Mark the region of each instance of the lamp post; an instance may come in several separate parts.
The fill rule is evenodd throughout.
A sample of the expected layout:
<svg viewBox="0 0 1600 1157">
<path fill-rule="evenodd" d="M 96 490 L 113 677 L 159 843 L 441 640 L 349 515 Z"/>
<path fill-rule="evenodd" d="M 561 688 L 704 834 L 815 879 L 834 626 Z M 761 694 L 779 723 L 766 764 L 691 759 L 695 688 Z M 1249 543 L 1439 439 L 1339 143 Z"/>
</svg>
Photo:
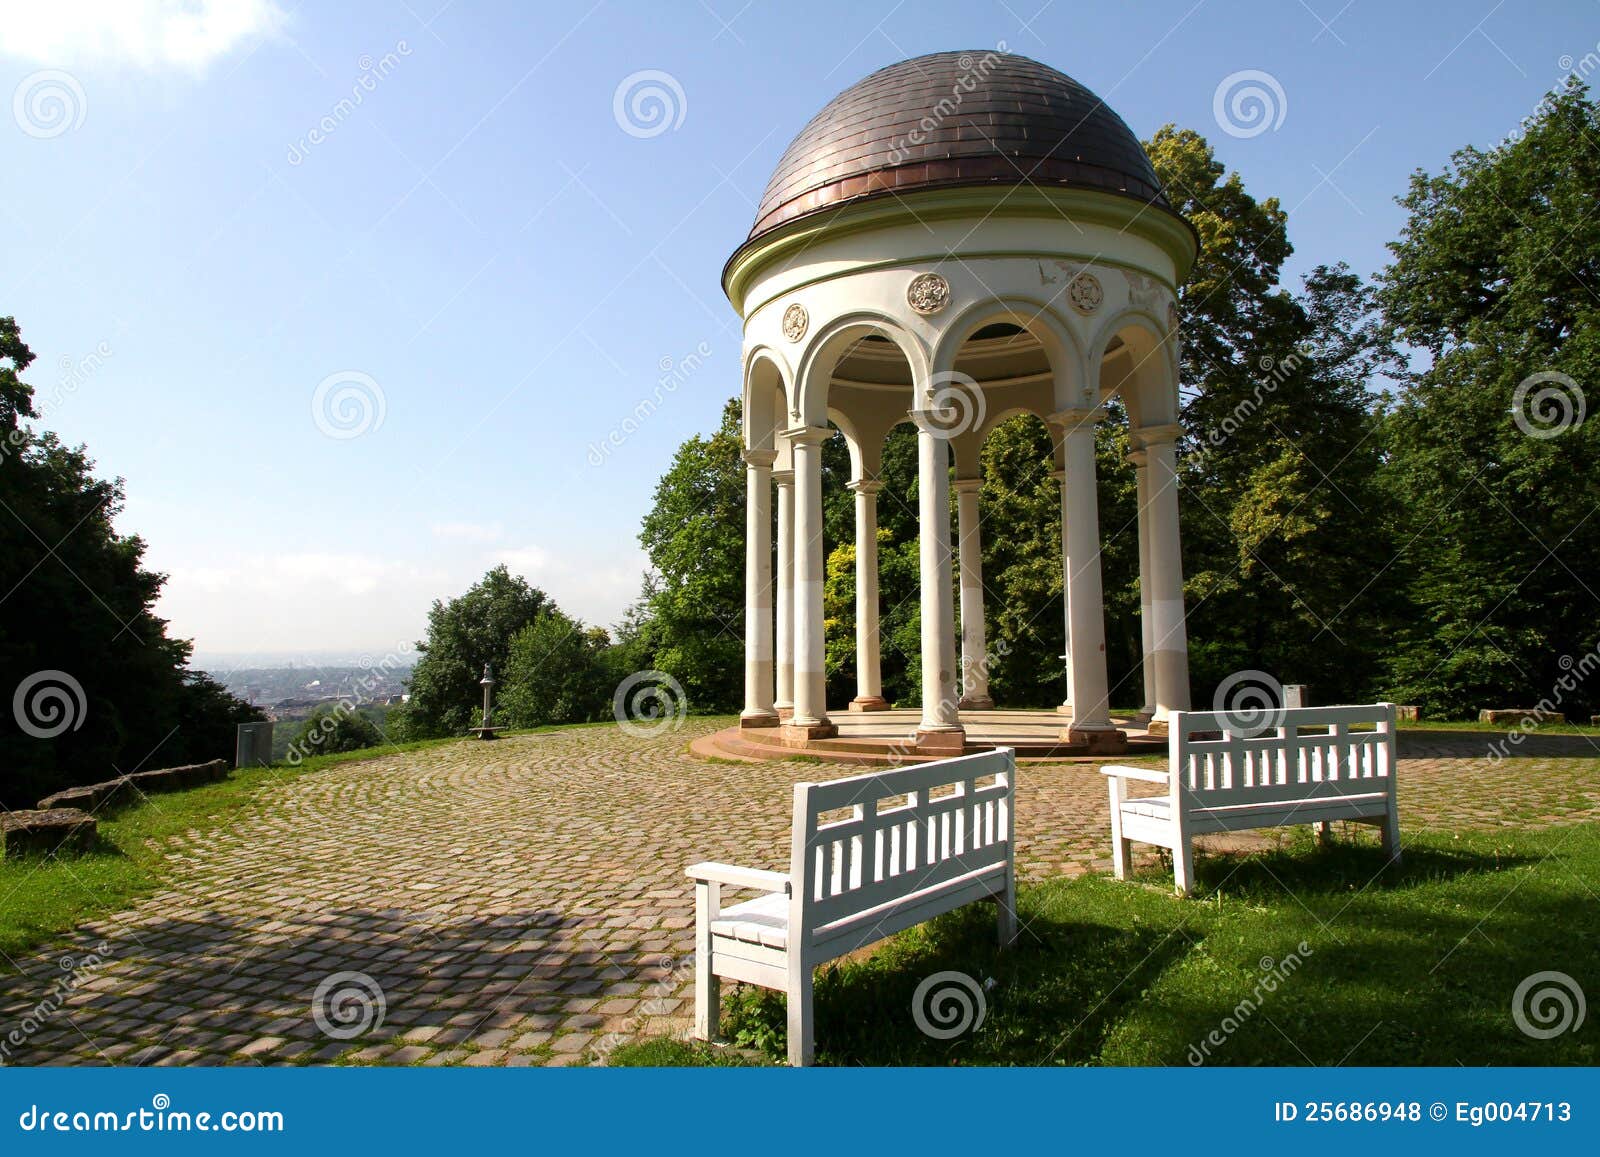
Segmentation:
<svg viewBox="0 0 1600 1157">
<path fill-rule="evenodd" d="M 498 728 L 493 726 L 493 690 L 497 681 L 493 678 L 491 665 L 486 663 L 480 684 L 483 688 L 483 705 L 481 726 L 471 729 L 482 741 L 495 739 Z"/>
</svg>

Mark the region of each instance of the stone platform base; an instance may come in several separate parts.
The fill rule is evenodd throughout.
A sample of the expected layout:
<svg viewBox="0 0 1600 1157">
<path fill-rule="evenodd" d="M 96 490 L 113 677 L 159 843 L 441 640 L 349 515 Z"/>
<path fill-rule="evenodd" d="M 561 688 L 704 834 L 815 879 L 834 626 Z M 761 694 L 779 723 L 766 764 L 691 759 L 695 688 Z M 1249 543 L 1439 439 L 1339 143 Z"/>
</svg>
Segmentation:
<svg viewBox="0 0 1600 1157">
<path fill-rule="evenodd" d="M 786 759 L 802 753 L 847 765 L 880 766 L 923 762 L 1005 746 L 1015 748 L 1020 759 L 1101 761 L 1113 753 L 1123 758 L 1164 754 L 1168 748 L 1165 736 L 1153 736 L 1130 721 L 1117 720 L 1118 730 L 1094 733 L 1094 742 L 1064 737 L 1061 716 L 1054 709 L 963 711 L 960 720 L 965 732 L 958 748 L 951 733 L 919 733 L 920 711 L 897 709 L 872 712 L 836 712 L 830 717 L 837 734 L 825 737 L 803 735 L 790 726 L 756 729 L 733 727 L 696 739 L 689 747 L 698 756 L 754 760 Z"/>
</svg>

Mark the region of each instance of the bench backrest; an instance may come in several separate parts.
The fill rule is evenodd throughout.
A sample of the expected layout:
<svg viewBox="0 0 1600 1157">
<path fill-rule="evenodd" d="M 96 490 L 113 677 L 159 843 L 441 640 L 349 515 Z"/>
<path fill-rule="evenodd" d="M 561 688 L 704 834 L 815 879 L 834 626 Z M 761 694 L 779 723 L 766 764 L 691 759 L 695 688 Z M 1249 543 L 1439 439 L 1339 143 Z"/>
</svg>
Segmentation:
<svg viewBox="0 0 1600 1157">
<path fill-rule="evenodd" d="M 1396 707 L 1391 702 L 1366 705 L 1282 709 L 1246 722 L 1227 712 L 1173 712 L 1169 722 L 1169 753 L 1172 788 L 1188 809 L 1393 793 Z"/>
<path fill-rule="evenodd" d="M 1015 758 L 1012 749 L 1002 749 L 827 782 L 796 784 L 790 875 L 804 928 L 813 931 L 903 898 L 955 887 L 970 875 L 1008 863 L 1012 858 Z"/>
</svg>

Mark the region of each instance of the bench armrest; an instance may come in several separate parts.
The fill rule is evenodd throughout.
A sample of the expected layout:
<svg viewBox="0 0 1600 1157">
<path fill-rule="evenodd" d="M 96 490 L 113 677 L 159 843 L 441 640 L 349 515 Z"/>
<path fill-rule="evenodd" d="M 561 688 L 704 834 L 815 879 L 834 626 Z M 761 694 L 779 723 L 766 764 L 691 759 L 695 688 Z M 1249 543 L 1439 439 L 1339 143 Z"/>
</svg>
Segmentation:
<svg viewBox="0 0 1600 1157">
<path fill-rule="evenodd" d="M 748 868 L 714 862 L 702 862 L 690 866 L 686 871 L 686 875 L 695 880 L 755 889 L 771 893 L 789 892 L 789 877 L 783 873 Z"/>
<path fill-rule="evenodd" d="M 1139 768 L 1123 765 L 1108 765 L 1101 768 L 1102 774 L 1111 777 L 1140 780 L 1146 782 L 1166 785 L 1169 781 L 1170 772 Z"/>
</svg>

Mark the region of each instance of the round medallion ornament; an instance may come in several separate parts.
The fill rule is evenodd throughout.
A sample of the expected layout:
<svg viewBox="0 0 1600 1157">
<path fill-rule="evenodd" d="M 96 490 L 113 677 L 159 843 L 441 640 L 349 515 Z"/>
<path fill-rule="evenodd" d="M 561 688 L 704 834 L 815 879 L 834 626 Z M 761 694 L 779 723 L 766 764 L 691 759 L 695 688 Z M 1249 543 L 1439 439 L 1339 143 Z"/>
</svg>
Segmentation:
<svg viewBox="0 0 1600 1157">
<path fill-rule="evenodd" d="M 782 318 L 782 330 L 785 337 L 792 342 L 797 342 L 803 337 L 807 330 L 809 318 L 807 311 L 804 306 L 798 303 L 793 303 L 785 311 Z"/>
<path fill-rule="evenodd" d="M 907 294 L 908 305 L 920 315 L 931 315 L 940 311 L 948 304 L 950 296 L 950 287 L 946 279 L 936 273 L 924 273 L 914 278 L 908 287 Z"/>
<path fill-rule="evenodd" d="M 1068 287 L 1068 297 L 1074 308 L 1086 315 L 1092 313 L 1102 304 L 1104 293 L 1101 284 L 1095 276 L 1087 272 L 1080 272 L 1071 282 Z"/>
</svg>

